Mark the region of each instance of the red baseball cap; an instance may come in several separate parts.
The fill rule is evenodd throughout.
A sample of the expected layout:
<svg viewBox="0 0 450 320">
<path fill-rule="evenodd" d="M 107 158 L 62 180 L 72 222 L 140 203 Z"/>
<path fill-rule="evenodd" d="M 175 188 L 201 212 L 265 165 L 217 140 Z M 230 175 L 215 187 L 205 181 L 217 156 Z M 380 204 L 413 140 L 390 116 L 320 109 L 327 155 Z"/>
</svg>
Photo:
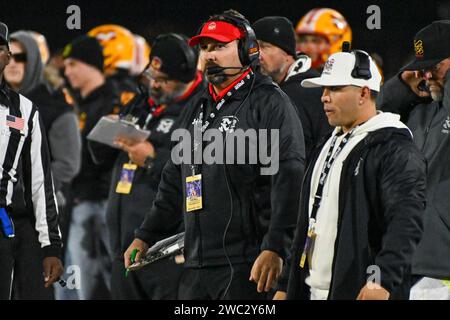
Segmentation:
<svg viewBox="0 0 450 320">
<path fill-rule="evenodd" d="M 209 21 L 203 26 L 201 32 L 196 36 L 192 37 L 189 41 L 189 46 L 194 46 L 198 44 L 202 38 L 210 38 L 222 42 L 227 43 L 232 41 L 243 37 L 243 32 L 237 27 L 230 23 L 223 21 Z"/>
</svg>

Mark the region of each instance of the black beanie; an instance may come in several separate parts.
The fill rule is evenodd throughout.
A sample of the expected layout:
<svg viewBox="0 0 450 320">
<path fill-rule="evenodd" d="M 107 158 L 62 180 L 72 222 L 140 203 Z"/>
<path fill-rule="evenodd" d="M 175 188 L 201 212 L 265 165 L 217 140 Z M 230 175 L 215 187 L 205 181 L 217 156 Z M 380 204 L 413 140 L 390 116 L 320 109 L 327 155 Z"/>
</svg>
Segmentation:
<svg viewBox="0 0 450 320">
<path fill-rule="evenodd" d="M 157 70 L 166 73 L 169 78 L 187 83 L 193 80 L 197 73 L 197 66 L 198 56 L 194 48 L 189 47 L 188 42 L 187 44 L 188 39 L 178 34 L 165 34 L 157 37 L 157 38 L 153 44 L 150 56 L 150 65 Z"/>
<path fill-rule="evenodd" d="M 103 73 L 104 67 L 104 61 L 103 50 L 99 42 L 96 38 L 85 35 L 79 37 L 74 40 L 64 48 L 63 53 L 63 59 L 70 58 L 79 60 L 85 63 L 95 67 Z"/>
<path fill-rule="evenodd" d="M 277 16 L 268 16 L 270 17 L 265 17 L 258 20 L 252 26 L 255 32 L 256 38 L 259 40 L 270 43 L 284 50 L 288 54 L 297 59 L 296 49 L 295 32 L 292 24 L 290 20 L 285 17 Z"/>
</svg>

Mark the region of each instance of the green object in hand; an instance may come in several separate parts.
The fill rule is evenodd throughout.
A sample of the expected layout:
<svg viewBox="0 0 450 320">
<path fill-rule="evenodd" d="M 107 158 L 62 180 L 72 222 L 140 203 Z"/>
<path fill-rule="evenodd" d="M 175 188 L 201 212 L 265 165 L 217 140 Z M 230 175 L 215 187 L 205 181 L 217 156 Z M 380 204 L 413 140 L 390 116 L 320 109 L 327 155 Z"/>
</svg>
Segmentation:
<svg viewBox="0 0 450 320">
<path fill-rule="evenodd" d="M 132 264 L 135 263 L 135 259 L 137 254 L 139 251 L 138 249 L 133 249 L 132 253 L 131 254 L 130 259 Z M 125 277 L 127 277 L 129 273 L 129 269 L 127 269 L 125 273 Z"/>
<path fill-rule="evenodd" d="M 130 256 L 131 263 L 135 263 L 135 259 L 137 254 L 139 251 L 138 249 L 133 249 L 132 253 L 131 254 L 131 258 Z"/>
</svg>

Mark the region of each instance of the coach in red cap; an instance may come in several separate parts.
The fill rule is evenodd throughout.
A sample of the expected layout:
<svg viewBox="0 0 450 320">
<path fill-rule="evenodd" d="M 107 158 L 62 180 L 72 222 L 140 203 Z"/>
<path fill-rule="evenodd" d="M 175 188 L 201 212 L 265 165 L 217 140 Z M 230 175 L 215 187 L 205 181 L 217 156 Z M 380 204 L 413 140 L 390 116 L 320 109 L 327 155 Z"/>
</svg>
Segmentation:
<svg viewBox="0 0 450 320">
<path fill-rule="evenodd" d="M 259 56 L 257 40 L 247 20 L 236 11 L 227 11 L 222 14 L 214 16 L 203 25 L 199 34 L 190 40 L 190 46 L 199 45 L 201 62 L 206 68 L 205 73 L 209 84 L 197 102 L 185 107 L 185 113 L 179 127 L 185 129 L 187 137 L 182 137 L 190 142 L 192 147 L 186 153 L 195 155 L 187 162 L 169 161 L 164 170 L 154 205 L 136 234 L 136 239 L 125 254 L 125 264 L 129 265 L 132 249 L 143 252 L 158 239 L 157 235 L 184 218 L 185 232 L 185 270 L 179 288 L 179 299 L 265 299 L 265 294 L 275 283 L 291 243 L 297 215 L 300 184 L 304 166 L 304 145 L 301 124 L 294 108 L 289 99 L 272 80 L 256 72 Z M 247 159 L 255 157 L 249 144 L 245 144 L 245 155 L 228 152 L 228 143 L 235 140 L 232 135 L 249 130 L 266 129 L 271 135 L 273 129 L 278 135 L 278 139 L 270 139 L 268 147 L 271 153 L 269 164 L 260 160 L 252 162 Z M 210 132 L 226 143 L 222 151 L 226 151 L 226 161 L 216 152 L 211 161 L 193 162 L 197 151 L 204 155 L 216 144 L 205 138 Z M 270 212 L 261 212 L 255 204 L 262 199 L 271 199 Z M 252 143 L 262 146 L 259 134 Z M 202 141 L 197 134 L 200 130 L 205 135 Z"/>
</svg>

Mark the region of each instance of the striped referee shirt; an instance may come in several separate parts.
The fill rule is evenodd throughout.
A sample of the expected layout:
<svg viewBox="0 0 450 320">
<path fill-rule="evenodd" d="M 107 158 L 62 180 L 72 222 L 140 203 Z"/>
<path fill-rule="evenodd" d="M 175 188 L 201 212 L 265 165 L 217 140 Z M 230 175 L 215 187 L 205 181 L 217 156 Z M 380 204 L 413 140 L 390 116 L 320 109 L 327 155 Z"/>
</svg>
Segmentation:
<svg viewBox="0 0 450 320">
<path fill-rule="evenodd" d="M 37 108 L 30 100 L 8 88 L 4 80 L 0 86 L 0 206 L 14 212 L 13 193 L 18 192 L 23 192 L 23 198 L 28 207 L 34 209 L 35 228 L 38 233 L 38 239 L 44 252 L 44 256 L 59 256 L 61 248 L 61 236 L 58 223 L 58 213 L 51 172 L 49 151 Z M 23 188 L 13 188 L 19 180 L 23 181 Z"/>
</svg>

